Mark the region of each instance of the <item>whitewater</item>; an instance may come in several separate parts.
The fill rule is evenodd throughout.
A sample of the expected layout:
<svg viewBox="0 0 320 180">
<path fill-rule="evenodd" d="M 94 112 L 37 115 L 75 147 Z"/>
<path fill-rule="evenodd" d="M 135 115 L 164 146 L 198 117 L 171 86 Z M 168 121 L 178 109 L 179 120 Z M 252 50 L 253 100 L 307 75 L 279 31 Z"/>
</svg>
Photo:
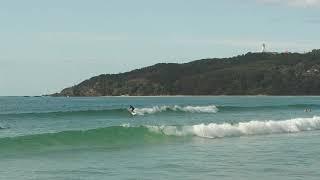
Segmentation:
<svg viewBox="0 0 320 180">
<path fill-rule="evenodd" d="M 151 132 L 162 133 L 166 135 L 184 136 L 191 135 L 207 138 L 218 138 L 235 136 L 256 135 L 270 134 L 281 133 L 296 133 L 304 131 L 319 130 L 320 128 L 320 117 L 315 116 L 312 118 L 300 118 L 281 121 L 258 121 L 240 122 L 236 124 L 225 123 L 221 124 L 212 123 L 208 124 L 201 124 L 190 126 L 184 126 L 180 127 L 174 126 L 146 126 Z"/>
<path fill-rule="evenodd" d="M 218 109 L 215 105 L 201 106 L 180 106 L 176 105 L 172 106 L 167 106 L 163 105 L 165 106 L 154 106 L 150 108 L 136 108 L 135 111 L 138 115 L 152 114 L 161 112 L 170 111 L 182 112 L 199 113 L 215 113 L 219 110 Z"/>
<path fill-rule="evenodd" d="M 316 96 L 208 96 L 196 97 L 180 96 L 182 97 L 80 97 L 76 98 L 52 97 L 0 97 L 0 179 L 125 179 L 285 179 L 318 179 L 320 175 L 318 171 L 320 164 L 317 159 L 320 146 L 318 142 L 320 134 L 320 97 Z M 133 116 L 127 111 L 130 105 L 134 106 L 137 114 Z"/>
</svg>

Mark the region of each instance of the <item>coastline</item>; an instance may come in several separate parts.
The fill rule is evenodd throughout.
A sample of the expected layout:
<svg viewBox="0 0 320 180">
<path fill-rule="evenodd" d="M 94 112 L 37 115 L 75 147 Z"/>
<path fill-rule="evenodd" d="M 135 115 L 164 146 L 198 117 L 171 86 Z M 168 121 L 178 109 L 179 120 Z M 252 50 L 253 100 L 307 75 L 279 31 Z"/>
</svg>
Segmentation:
<svg viewBox="0 0 320 180">
<path fill-rule="evenodd" d="M 35 98 L 41 98 L 45 97 L 58 98 L 88 98 L 93 97 L 91 98 L 108 97 L 119 97 L 128 98 L 132 97 L 133 98 L 137 97 L 152 98 L 157 97 L 155 98 L 168 97 L 319 97 L 320 95 L 161 95 L 143 96 L 132 96 L 128 95 L 114 96 L 55 96 L 47 95 L 35 96 L 17 95 L 10 96 L 3 95 L 5 96 L 0 96 L 1 97 L 16 97 Z"/>
<path fill-rule="evenodd" d="M 68 96 L 70 97 L 64 96 L 48 96 L 51 97 L 65 97 L 69 98 L 74 97 L 127 97 L 143 97 L 147 98 L 158 97 L 319 97 L 320 95 L 153 95 L 151 96 Z"/>
</svg>

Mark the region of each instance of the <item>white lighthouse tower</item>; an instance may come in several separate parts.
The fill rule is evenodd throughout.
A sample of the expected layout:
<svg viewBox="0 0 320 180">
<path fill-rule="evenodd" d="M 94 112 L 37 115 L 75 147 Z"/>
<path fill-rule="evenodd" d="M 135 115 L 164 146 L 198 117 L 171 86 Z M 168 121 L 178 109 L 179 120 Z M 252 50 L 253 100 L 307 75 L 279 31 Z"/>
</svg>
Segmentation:
<svg viewBox="0 0 320 180">
<path fill-rule="evenodd" d="M 266 52 L 266 44 L 264 42 L 262 45 L 261 52 L 264 53 Z"/>
</svg>

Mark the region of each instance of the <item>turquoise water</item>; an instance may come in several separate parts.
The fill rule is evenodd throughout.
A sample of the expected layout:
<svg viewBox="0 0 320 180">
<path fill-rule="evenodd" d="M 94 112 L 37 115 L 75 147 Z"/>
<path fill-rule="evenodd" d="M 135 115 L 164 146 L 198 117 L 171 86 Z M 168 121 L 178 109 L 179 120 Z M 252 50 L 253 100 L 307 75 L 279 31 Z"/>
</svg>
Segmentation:
<svg viewBox="0 0 320 180">
<path fill-rule="evenodd" d="M 319 179 L 320 125 L 320 97 L 294 97 L 238 96 L 213 96 L 211 97 L 108 97 L 86 98 L 20 97 L 0 97 L 0 179 L 59 179 L 63 180 L 76 179 L 182 179 Z M 137 115 L 133 116 L 126 111 L 130 104 L 135 106 Z M 310 108 L 312 112 L 305 112 L 305 108 Z"/>
</svg>

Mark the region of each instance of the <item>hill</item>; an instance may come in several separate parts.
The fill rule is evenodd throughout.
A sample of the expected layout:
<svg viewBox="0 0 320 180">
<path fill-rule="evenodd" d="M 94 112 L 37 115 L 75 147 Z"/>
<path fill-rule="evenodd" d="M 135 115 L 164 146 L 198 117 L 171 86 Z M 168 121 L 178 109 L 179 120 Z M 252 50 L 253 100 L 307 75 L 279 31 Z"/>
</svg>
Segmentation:
<svg viewBox="0 0 320 180">
<path fill-rule="evenodd" d="M 84 81 L 77 85 L 64 89 L 59 93 L 53 94 L 53 96 L 108 96 L 131 95 L 147 96 L 152 95 L 320 95 L 320 50 L 314 50 L 306 54 L 292 53 L 250 53 L 230 58 L 222 58 L 204 59 L 182 64 L 170 63 L 162 63 L 129 72 L 117 74 L 104 74 L 96 76 Z"/>
</svg>

